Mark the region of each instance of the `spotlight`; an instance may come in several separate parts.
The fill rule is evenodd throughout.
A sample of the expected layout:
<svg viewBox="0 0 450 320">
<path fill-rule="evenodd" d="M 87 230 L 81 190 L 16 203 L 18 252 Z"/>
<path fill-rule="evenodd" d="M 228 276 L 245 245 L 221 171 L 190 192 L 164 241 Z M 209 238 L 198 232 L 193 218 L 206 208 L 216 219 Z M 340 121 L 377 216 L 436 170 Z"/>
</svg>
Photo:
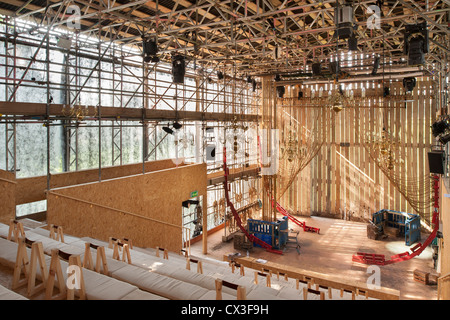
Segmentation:
<svg viewBox="0 0 450 320">
<path fill-rule="evenodd" d="M 221 80 L 225 77 L 224 76 L 222 72 L 220 71 L 218 71 L 217 74 L 218 79 Z"/>
<path fill-rule="evenodd" d="M 276 88 L 278 97 L 280 98 L 284 98 L 283 97 L 285 93 L 285 87 L 283 86 L 277 86 Z"/>
<path fill-rule="evenodd" d="M 253 77 L 249 76 L 247 78 L 247 83 L 252 83 L 252 78 Z"/>
<path fill-rule="evenodd" d="M 436 121 L 432 126 L 432 133 L 434 137 L 437 137 L 443 133 L 448 129 L 450 129 L 450 122 L 448 119 L 444 119 L 442 120 Z"/>
<path fill-rule="evenodd" d="M 383 97 L 389 96 L 390 94 L 390 88 L 388 87 L 384 87 L 383 92 Z"/>
<path fill-rule="evenodd" d="M 179 130 L 182 126 L 182 124 L 181 124 L 176 121 L 176 122 L 173 123 L 173 128 L 177 130 Z"/>
<path fill-rule="evenodd" d="M 447 144 L 450 140 L 450 132 L 446 134 L 441 136 L 439 139 L 439 141 L 443 144 Z"/>
<path fill-rule="evenodd" d="M 416 84 L 416 78 L 414 77 L 407 77 L 403 79 L 403 85 L 407 92 L 411 92 L 414 88 Z"/>
<path fill-rule="evenodd" d="M 144 62 L 148 63 L 149 62 L 159 62 L 159 58 L 156 56 L 158 52 L 158 48 L 156 40 L 152 39 L 144 39 L 143 42 L 143 48 Z"/>
<path fill-rule="evenodd" d="M 176 55 L 172 57 L 172 74 L 173 82 L 176 83 L 184 83 L 185 69 L 185 60 L 184 56 L 178 55 Z"/>
<path fill-rule="evenodd" d="M 374 60 L 374 62 L 372 72 L 372 76 L 375 76 L 379 67 L 380 61 L 380 57 L 378 56 L 376 56 Z"/>
<path fill-rule="evenodd" d="M 169 134 L 173 134 L 173 130 L 168 126 L 165 126 L 161 128 L 165 131 L 165 132 Z"/>
<path fill-rule="evenodd" d="M 151 39 L 149 40 L 145 39 L 143 43 L 143 49 L 144 55 L 149 56 L 155 56 L 158 52 L 158 47 L 156 41 L 157 40 Z"/>
<path fill-rule="evenodd" d="M 302 97 L 303 99 L 303 93 L 304 92 L 300 91 L 298 93 L 298 99 L 299 101 Z"/>
</svg>

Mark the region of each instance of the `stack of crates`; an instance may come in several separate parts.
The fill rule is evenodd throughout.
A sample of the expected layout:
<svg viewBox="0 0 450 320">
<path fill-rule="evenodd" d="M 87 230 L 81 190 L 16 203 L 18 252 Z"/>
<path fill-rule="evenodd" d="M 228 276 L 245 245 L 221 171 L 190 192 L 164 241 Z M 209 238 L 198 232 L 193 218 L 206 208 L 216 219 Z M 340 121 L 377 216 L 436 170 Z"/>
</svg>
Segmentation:
<svg viewBox="0 0 450 320">
<path fill-rule="evenodd" d="M 286 216 L 279 219 L 275 222 L 270 222 L 262 220 L 248 219 L 247 222 L 248 232 L 256 237 L 261 240 L 271 245 L 273 248 L 278 249 L 282 248 L 287 242 L 288 238 L 288 219 Z M 255 246 L 259 246 L 258 244 L 254 244 Z"/>
</svg>

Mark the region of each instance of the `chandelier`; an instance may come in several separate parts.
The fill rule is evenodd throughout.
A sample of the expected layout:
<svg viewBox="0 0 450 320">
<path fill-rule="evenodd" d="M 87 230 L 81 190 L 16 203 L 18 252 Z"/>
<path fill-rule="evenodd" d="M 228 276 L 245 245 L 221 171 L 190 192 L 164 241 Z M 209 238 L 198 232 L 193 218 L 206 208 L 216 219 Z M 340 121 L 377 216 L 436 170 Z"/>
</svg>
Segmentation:
<svg viewBox="0 0 450 320">
<path fill-rule="evenodd" d="M 400 144 L 399 140 L 391 136 L 388 131 L 383 128 L 382 133 L 372 134 L 368 133 L 366 138 L 366 142 L 371 145 L 371 149 L 375 152 L 375 158 L 379 165 L 386 169 L 390 171 L 394 169 L 395 165 L 401 165 L 405 162 L 403 159 L 398 157 L 396 150 L 398 150 Z"/>
<path fill-rule="evenodd" d="M 281 147 L 282 158 L 286 159 L 290 162 L 291 162 L 297 157 L 299 153 L 299 149 L 298 144 L 299 143 L 298 138 L 296 131 L 291 128 L 293 127 L 290 127 L 286 139 L 283 139 L 283 144 Z"/>
</svg>

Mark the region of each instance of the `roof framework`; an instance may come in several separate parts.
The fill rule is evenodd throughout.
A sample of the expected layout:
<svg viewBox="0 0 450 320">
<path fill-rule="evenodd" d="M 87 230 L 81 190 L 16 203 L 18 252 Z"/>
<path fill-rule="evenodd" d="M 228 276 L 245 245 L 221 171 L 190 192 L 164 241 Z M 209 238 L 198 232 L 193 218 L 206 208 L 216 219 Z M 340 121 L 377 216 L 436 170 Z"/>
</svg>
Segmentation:
<svg viewBox="0 0 450 320">
<path fill-rule="evenodd" d="M 33 21 L 39 24 L 48 24 L 65 28 L 77 21 L 78 25 L 77 33 L 96 37 L 107 43 L 113 42 L 142 48 L 142 36 L 157 38 L 161 60 L 170 61 L 171 55 L 179 53 L 184 55 L 197 66 L 210 66 L 220 63 L 227 72 L 234 72 L 239 76 L 307 72 L 313 60 L 329 61 L 338 51 L 347 52 L 346 40 L 338 40 L 333 36 L 335 31 L 334 10 L 337 4 L 342 6 L 343 0 L 316 1 L 312 0 L 266 0 L 246 1 L 182 0 L 144 1 L 77 0 L 53 1 L 34 0 L 28 1 L 8 0 L 0 2 L 0 13 Z M 432 73 L 434 69 L 441 71 L 442 66 L 436 66 L 437 62 L 446 61 L 449 50 L 449 27 L 450 6 L 448 0 L 418 1 L 393 0 L 377 1 L 354 0 L 349 2 L 353 5 L 358 41 L 358 54 L 378 54 L 401 67 L 406 67 L 403 51 L 404 25 L 427 21 L 430 38 L 430 49 L 424 69 Z M 375 16 L 368 6 L 381 5 L 381 29 L 369 29 L 367 22 Z"/>
</svg>

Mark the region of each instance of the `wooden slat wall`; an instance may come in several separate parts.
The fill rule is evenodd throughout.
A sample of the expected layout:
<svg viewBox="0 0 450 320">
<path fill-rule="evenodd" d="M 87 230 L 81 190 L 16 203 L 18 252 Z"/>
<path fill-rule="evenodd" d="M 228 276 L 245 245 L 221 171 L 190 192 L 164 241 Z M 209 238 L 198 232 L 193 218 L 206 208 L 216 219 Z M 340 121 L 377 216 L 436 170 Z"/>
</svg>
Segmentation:
<svg viewBox="0 0 450 320">
<path fill-rule="evenodd" d="M 431 83 L 428 78 L 418 79 L 413 94 L 414 101 L 406 103 L 406 109 L 403 103 L 390 103 L 391 108 L 381 108 L 382 98 L 373 98 L 365 108 L 347 108 L 337 113 L 329 109 L 332 114 L 327 125 L 322 128 L 325 142 L 318 154 L 304 170 L 300 173 L 281 200 L 281 204 L 295 213 L 306 216 L 316 215 L 365 221 L 370 218 L 372 213 L 382 209 L 389 209 L 421 214 L 424 221 L 431 221 L 432 209 L 425 212 L 417 212 L 372 159 L 364 146 L 366 133 L 378 132 L 384 126 L 401 141 L 400 158 L 404 159 L 404 165 L 396 165 L 394 172 L 403 178 L 428 177 L 429 171 L 427 154 L 434 142 L 430 127 L 434 121 L 435 103 L 431 96 L 432 92 Z M 322 107 L 298 106 L 296 108 L 284 107 L 285 111 L 291 113 L 299 123 L 311 128 L 310 120 L 315 118 Z M 390 86 L 391 95 L 404 94 L 402 82 L 392 82 Z M 382 92 L 381 86 L 370 84 L 370 88 L 366 88 L 366 97 Z M 432 195 L 421 192 L 415 199 L 424 202 Z M 311 88 L 302 88 L 305 97 L 311 94 Z M 341 142 L 350 142 L 350 147 L 339 146 Z M 361 94 L 359 84 L 354 95 Z M 424 185 L 421 190 L 427 190 Z"/>
</svg>

